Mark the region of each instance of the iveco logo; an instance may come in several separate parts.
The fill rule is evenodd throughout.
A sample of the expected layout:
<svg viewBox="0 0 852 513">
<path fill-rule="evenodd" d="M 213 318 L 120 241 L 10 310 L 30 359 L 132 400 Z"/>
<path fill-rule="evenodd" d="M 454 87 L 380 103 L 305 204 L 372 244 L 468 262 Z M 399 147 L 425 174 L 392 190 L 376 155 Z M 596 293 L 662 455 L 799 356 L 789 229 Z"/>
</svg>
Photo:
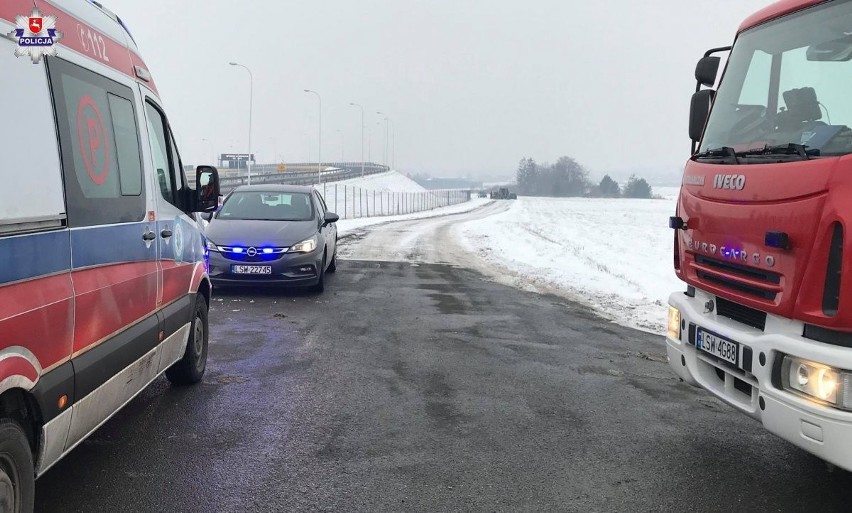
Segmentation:
<svg viewBox="0 0 852 513">
<path fill-rule="evenodd" d="M 249 257 L 255 257 L 257 254 L 258 253 L 256 248 L 254 247 L 249 247 L 246 252 Z"/>
<path fill-rule="evenodd" d="M 746 179 L 744 175 L 716 174 L 714 181 L 714 188 L 719 189 L 742 190 L 744 189 Z"/>
</svg>

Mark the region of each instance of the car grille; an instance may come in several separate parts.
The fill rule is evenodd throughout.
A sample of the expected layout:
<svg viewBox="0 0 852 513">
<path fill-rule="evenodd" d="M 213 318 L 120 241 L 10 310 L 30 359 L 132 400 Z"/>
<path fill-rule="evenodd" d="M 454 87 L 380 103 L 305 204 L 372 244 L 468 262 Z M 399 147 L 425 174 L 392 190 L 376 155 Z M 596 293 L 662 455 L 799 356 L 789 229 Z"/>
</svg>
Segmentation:
<svg viewBox="0 0 852 513">
<path fill-rule="evenodd" d="M 247 248 L 240 248 L 242 251 L 237 252 L 235 247 L 227 246 L 218 246 L 219 251 L 224 257 L 237 262 L 260 263 L 278 260 L 283 254 L 287 252 L 288 248 L 277 247 L 260 249 L 251 247 Z M 268 249 L 272 252 L 264 252 L 264 249 Z"/>
<path fill-rule="evenodd" d="M 698 278 L 713 284 L 755 297 L 767 300 L 775 300 L 778 294 L 782 291 L 780 274 L 700 255 L 696 255 L 694 265 Z"/>
</svg>

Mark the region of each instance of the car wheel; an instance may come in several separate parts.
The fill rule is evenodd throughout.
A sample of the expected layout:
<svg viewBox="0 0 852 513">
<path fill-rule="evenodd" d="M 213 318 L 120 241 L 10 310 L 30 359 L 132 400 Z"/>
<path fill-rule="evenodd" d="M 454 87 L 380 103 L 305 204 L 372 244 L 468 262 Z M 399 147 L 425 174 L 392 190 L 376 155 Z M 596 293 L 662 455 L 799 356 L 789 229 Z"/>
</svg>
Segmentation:
<svg viewBox="0 0 852 513">
<path fill-rule="evenodd" d="M 0 423 L 0 511 L 20 513 L 33 511 L 35 490 L 34 485 L 35 480 L 33 458 L 28 439 L 24 431 L 17 422 L 5 418 Z"/>
<path fill-rule="evenodd" d="M 183 358 L 166 370 L 166 376 L 173 385 L 188 385 L 200 382 L 205 372 L 209 341 L 208 332 L 208 306 L 204 295 L 198 294 L 196 298 L 192 324 L 191 324 L 189 337 Z"/>
</svg>

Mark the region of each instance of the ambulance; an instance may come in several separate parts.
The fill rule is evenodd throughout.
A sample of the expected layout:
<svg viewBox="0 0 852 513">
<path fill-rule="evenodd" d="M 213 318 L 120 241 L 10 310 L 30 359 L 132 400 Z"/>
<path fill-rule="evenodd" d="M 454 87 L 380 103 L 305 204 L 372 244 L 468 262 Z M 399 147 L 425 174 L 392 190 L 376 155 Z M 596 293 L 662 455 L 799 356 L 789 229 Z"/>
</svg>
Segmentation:
<svg viewBox="0 0 852 513">
<path fill-rule="evenodd" d="M 208 310 L 211 292 L 204 235 L 196 221 L 199 213 L 214 211 L 218 204 L 219 180 L 216 168 L 201 165 L 187 178 L 172 130 L 151 75 L 121 19 L 93 1 L 3 0 L 0 4 L 0 248 L 0 511 L 30 511 L 34 506 L 34 481 L 164 372 L 174 385 L 199 383 L 205 370 L 208 347 Z"/>
</svg>

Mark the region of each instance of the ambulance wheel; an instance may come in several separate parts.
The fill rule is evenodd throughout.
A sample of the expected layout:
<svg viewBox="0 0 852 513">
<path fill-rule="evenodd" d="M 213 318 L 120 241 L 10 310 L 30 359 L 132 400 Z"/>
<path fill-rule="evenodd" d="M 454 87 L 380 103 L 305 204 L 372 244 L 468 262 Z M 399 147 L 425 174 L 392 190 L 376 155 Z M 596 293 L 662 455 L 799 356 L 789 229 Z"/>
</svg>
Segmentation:
<svg viewBox="0 0 852 513">
<path fill-rule="evenodd" d="M 166 376 L 173 385 L 188 385 L 200 382 L 205 372 L 208 349 L 208 306 L 204 296 L 199 293 L 196 297 L 192 323 L 185 353 L 182 359 L 166 370 Z"/>
<path fill-rule="evenodd" d="M 0 512 L 7 512 L 22 513 L 32 512 L 34 507 L 35 482 L 33 458 L 29 443 L 25 433 L 17 422 L 4 418 L 0 423 Z"/>
</svg>

